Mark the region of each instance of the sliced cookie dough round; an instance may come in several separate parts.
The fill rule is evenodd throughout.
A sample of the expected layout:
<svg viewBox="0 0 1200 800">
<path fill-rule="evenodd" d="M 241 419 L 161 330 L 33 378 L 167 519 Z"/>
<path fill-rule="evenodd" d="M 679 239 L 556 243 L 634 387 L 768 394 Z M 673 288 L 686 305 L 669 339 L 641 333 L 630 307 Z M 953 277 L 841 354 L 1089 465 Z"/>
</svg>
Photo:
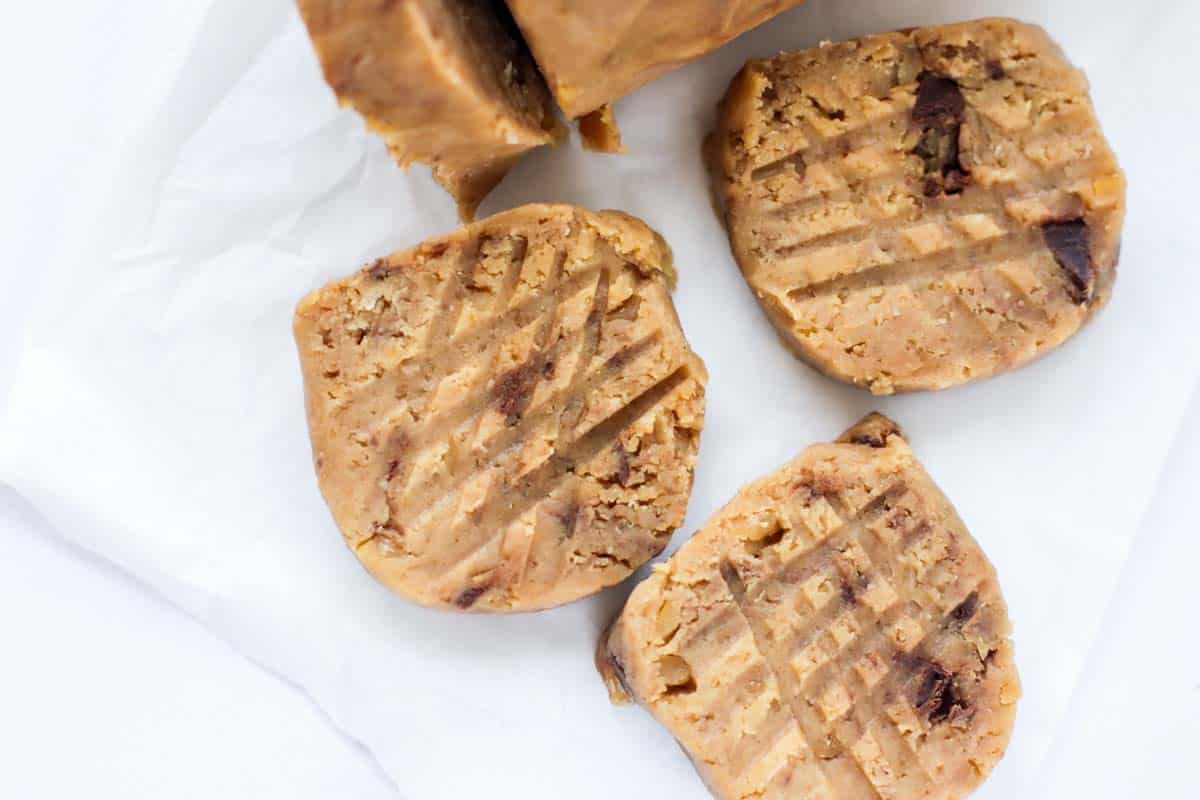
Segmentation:
<svg viewBox="0 0 1200 800">
<path fill-rule="evenodd" d="M 405 168 L 414 161 L 431 165 L 436 180 L 457 200 L 461 219 L 471 220 L 478 205 L 527 150 L 560 141 L 566 133 L 556 117 L 550 92 L 502 4 L 480 0 L 298 0 L 327 81 L 340 101 L 361 113 L 372 130 L 383 136 L 393 157 Z"/>
<path fill-rule="evenodd" d="M 950 504 L 916 460 L 895 423 L 873 414 L 845 433 L 836 443 L 812 446 L 773 474 L 746 487 L 636 589 L 600 645 L 596 660 L 616 701 L 631 697 L 646 707 L 678 740 L 717 799 L 805 797 L 827 800 L 950 800 L 963 797 L 982 781 L 1002 756 L 1012 730 L 1019 689 L 1006 608 L 993 568 Z"/>
<path fill-rule="evenodd" d="M 748 63 L 729 87 L 707 155 L 736 259 L 772 322 L 800 356 L 829 375 L 882 393 L 944 388 L 1020 366 L 1070 338 L 1108 299 L 1114 282 L 1124 210 L 1125 180 L 1097 122 L 1085 78 L 1040 28 L 1005 19 L 986 20 L 878 35 Z"/>
<path fill-rule="evenodd" d="M 803 0 L 659 0 L 631 3 L 626 0 L 506 0 L 562 110 L 571 118 L 579 118 L 581 136 L 586 147 L 605 152 L 619 152 L 623 149 L 611 104 L 652 80 L 719 47 L 743 33 L 794 6 Z"/>
<path fill-rule="evenodd" d="M 534 611 L 572 601 L 619 582 L 661 550 L 684 518 L 703 419 L 706 372 L 684 337 L 670 295 L 674 274 L 667 244 L 643 222 L 618 212 L 592 212 L 568 206 L 531 205 L 500 214 L 379 261 L 306 297 L 295 312 L 295 335 L 304 375 L 309 425 L 320 488 L 347 542 L 371 573 L 396 592 L 423 605 L 475 611 Z"/>
</svg>

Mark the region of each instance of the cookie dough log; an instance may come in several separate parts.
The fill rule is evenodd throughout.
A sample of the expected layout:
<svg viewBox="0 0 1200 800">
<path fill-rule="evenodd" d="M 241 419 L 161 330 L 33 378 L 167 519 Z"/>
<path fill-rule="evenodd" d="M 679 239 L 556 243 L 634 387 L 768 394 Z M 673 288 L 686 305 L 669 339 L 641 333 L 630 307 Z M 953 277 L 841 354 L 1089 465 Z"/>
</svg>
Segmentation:
<svg viewBox="0 0 1200 800">
<path fill-rule="evenodd" d="M 621 0 L 508 0 L 509 6 L 562 110 L 571 118 L 586 118 L 580 123 L 585 143 L 596 150 L 619 151 L 620 139 L 609 104 L 676 67 L 713 50 L 746 31 L 799 4 L 803 0 L 658 0 L 654 2 L 632 2 Z"/>
<path fill-rule="evenodd" d="M 435 179 L 457 200 L 461 219 L 472 220 L 477 206 L 527 150 L 560 141 L 565 132 L 555 115 L 550 94 L 533 61 L 513 28 L 502 3 L 472 0 L 298 0 L 327 81 L 340 101 L 361 113 L 370 129 L 384 137 L 392 155 L 404 168 L 414 161 L 431 165 Z"/>
<path fill-rule="evenodd" d="M 662 550 L 684 518 L 703 419 L 706 371 L 684 337 L 669 294 L 674 275 L 668 245 L 641 221 L 617 212 L 591 212 L 567 206 L 531 205 L 498 215 L 379 261 L 306 297 L 297 308 L 294 328 L 303 371 L 315 465 L 321 490 L 347 543 L 371 573 L 392 590 L 423 605 L 471 611 L 527 611 L 563 604 L 617 583 Z"/>
<path fill-rule="evenodd" d="M 1042 29 L 1003 18 L 884 34 L 749 62 L 731 84 L 707 150 L 736 260 L 773 323 L 799 356 L 835 377 L 881 393 L 944 388 L 1018 367 L 1067 340 L 1107 301 L 1114 282 L 1124 210 L 1125 180 L 1097 122 L 1086 80 Z"/>
<path fill-rule="evenodd" d="M 972 791 L 1000 760 L 1012 731 L 1019 688 L 1006 609 L 993 568 L 949 503 L 916 460 L 895 423 L 873 414 L 845 433 L 836 443 L 812 446 L 775 473 L 744 488 L 667 562 L 638 586 L 600 646 L 597 660 L 616 700 L 630 696 L 647 708 L 681 743 L 715 797 L 725 800 L 799 798 L 827 800 L 953 800 Z"/>
</svg>

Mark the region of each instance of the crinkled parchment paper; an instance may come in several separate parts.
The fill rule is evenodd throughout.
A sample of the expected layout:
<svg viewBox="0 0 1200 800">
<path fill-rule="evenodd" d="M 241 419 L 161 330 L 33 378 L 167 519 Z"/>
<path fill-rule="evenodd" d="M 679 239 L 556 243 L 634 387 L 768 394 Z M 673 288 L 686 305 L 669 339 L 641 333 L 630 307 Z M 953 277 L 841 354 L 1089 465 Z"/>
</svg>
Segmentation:
<svg viewBox="0 0 1200 800">
<path fill-rule="evenodd" d="M 1010 752 L 979 798 L 1032 796 L 1200 370 L 1193 305 L 1200 288 L 1192 193 L 1198 184 L 1197 103 L 1194 72 L 1178 68 L 1200 10 L 1188 2 L 812 2 L 623 101 L 617 107 L 630 155 L 612 158 L 565 147 L 528 158 L 484 205 L 484 214 L 526 201 L 561 201 L 622 209 L 649 220 L 674 246 L 681 276 L 676 302 L 687 333 L 711 371 L 708 418 L 684 538 L 744 483 L 772 469 L 808 443 L 829 439 L 867 410 L 882 409 L 906 426 L 915 448 L 995 562 L 1012 611 L 1025 694 Z M 297 15 L 286 0 L 216 0 L 178 28 L 177 57 L 143 85 L 145 122 L 78 193 L 80 213 L 61 221 L 62 255 L 46 266 L 47 291 L 29 315 L 6 403 L 0 406 L 0 478 L 34 503 L 67 537 L 136 573 L 251 657 L 304 688 L 344 730 L 370 747 L 406 798 L 519 797 L 525 800 L 600 800 L 649 792 L 682 799 L 706 796 L 685 757 L 644 712 L 611 708 L 591 663 L 594 639 L 632 584 L 550 613 L 499 618 L 453 616 L 412 607 L 378 588 L 346 550 L 318 494 L 310 460 L 289 316 L 302 294 L 372 258 L 452 227 L 453 208 L 420 167 L 403 174 L 324 86 Z M 1112 305 L 1087 330 L 1058 351 L 1018 373 L 944 393 L 878 400 L 819 376 L 787 354 L 746 289 L 711 210 L 699 148 L 725 84 L 745 58 L 880 30 L 999 13 L 1046 24 L 1091 76 L 1100 116 L 1132 181 L 1121 275 Z"/>
</svg>

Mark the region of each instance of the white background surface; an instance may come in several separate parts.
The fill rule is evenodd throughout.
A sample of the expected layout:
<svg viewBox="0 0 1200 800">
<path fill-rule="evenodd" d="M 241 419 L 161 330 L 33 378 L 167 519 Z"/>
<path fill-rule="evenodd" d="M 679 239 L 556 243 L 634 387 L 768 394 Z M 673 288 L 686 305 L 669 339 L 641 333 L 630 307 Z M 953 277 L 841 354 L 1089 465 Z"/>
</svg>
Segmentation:
<svg viewBox="0 0 1200 800">
<path fill-rule="evenodd" d="M 1030 563 L 1028 550 L 1005 548 L 1004 530 L 976 531 L 996 557 L 1018 622 L 1017 650 L 1033 699 L 1027 698 L 1016 743 L 1038 742 L 1047 756 L 1009 759 L 989 788 L 990 796 L 1124 796 L 1153 787 L 1186 795 L 1190 782 L 1178 769 L 1197 744 L 1197 648 L 1189 636 L 1197 606 L 1191 570 L 1199 553 L 1196 523 L 1185 516 L 1197 487 L 1200 441 L 1189 424 L 1177 440 L 1172 460 L 1158 481 L 1163 457 L 1124 461 L 1122 455 L 1143 435 L 1159 438 L 1162 457 L 1193 386 L 1197 352 L 1181 286 L 1194 284 L 1195 247 L 1175 240 L 1188 228 L 1155 223 L 1192 213 L 1187 178 L 1197 175 L 1193 136 L 1170 137 L 1172 120 L 1179 131 L 1193 131 L 1195 89 L 1190 80 L 1178 84 L 1183 106 L 1167 104 L 1172 72 L 1158 71 L 1159 83 L 1122 82 L 1121 76 L 1156 74 L 1142 61 L 1167 64 L 1172 30 L 1194 29 L 1197 17 L 1184 3 L 1162 3 L 1151 13 L 1097 2 L 1067 40 L 1071 56 L 1086 66 L 1097 84 L 1097 100 L 1134 181 L 1134 197 L 1146 199 L 1139 219 L 1136 206 L 1130 226 L 1140 223 L 1134 242 L 1146 242 L 1142 257 L 1128 254 L 1117 303 L 1083 339 L 1115 361 L 1128 356 L 1118 342 L 1132 339 L 1154 345 L 1155 331 L 1173 336 L 1157 345 L 1173 355 L 1180 381 L 1150 381 L 1156 392 L 1170 386 L 1161 396 L 1152 392 L 1120 428 L 1084 431 L 1114 443 L 1105 469 L 1155 502 L 1143 519 L 1144 505 L 1130 498 L 1121 520 L 1135 544 L 1115 592 L 1106 591 L 1095 611 L 1100 635 L 1083 641 L 1078 655 L 1084 668 L 1059 683 L 1051 665 L 1030 652 L 1031 631 L 1053 629 L 1038 623 L 1062 615 L 1075 583 L 1092 585 L 1071 573 L 1071 550 L 1044 553 L 1040 563 Z M 386 781 L 362 751 L 343 741 L 299 693 L 251 665 L 139 584 L 59 542 L 60 535 L 95 546 L 119 531 L 121 520 L 108 520 L 113 530 L 88 530 L 83 512 L 43 509 L 81 524 L 52 526 L 11 493 L 0 496 L 0 621 L 12 654 L 0 663 L 0 696 L 6 713 L 0 748 L 14 757 L 0 770 L 0 796 L 58 797 L 71 790 L 101 797 L 264 796 L 322 797 L 353 792 L 364 797 L 387 796 Z M 234 14 L 204 16 L 205 3 L 80 4 L 64 9 L 23 11 L 28 17 L 4 58 L 5 74 L 32 78 L 15 82 L 10 108 L 20 109 L 22 124 L 5 126 L 4 245 L 8 255 L 0 289 L 0 392 L 11 374 L 26 308 L 46 271 L 62 274 L 60 249 L 75 243 L 85 215 L 104 215 L 96 200 L 111 192 L 112 203 L 153 205 L 162 197 L 163 174 L 106 174 L 132 143 L 165 149 L 193 146 L 225 87 L 256 58 L 243 47 L 261 31 L 263 47 L 273 46 L 282 9 L 267 3 Z M 397 203 L 426 201 L 433 205 L 427 225 L 409 218 L 392 226 L 432 233 L 448 226 L 449 205 L 422 187 L 423 177 L 398 178 L 370 146 L 353 197 L 370 194 L 375 220 L 354 216 L 344 226 L 359 229 L 347 264 L 296 265 L 317 280 L 345 272 L 358 258 L 410 241 L 370 241 L 371 232 L 387 229 Z M 903 401 L 891 408 L 918 436 L 919 454 L 932 453 L 931 469 L 960 505 L 977 509 L 986 490 L 968 476 L 939 471 L 935 463 L 954 464 L 953 449 L 937 438 L 966 437 L 966 430 L 912 419 L 922 404 L 987 403 L 992 384 L 938 400 Z M 106 459 L 106 452 L 75 453 L 57 434 L 72 429 L 70 420 L 40 419 L 22 445 L 44 440 L 50 450 L 42 462 L 55 464 L 54 475 L 69 482 L 142 481 L 151 492 L 159 479 Z M 1087 480 L 1064 474 L 1055 484 L 1031 487 L 1032 503 L 1062 491 L 1063 509 L 1098 508 L 1099 525 L 1080 524 L 1073 512 L 1057 520 L 1075 528 L 1064 538 L 1103 551 L 1109 544 L 1087 538 L 1098 531 L 1117 532 L 1108 522 L 1115 499 L 1086 492 Z M 289 637 L 265 645 L 247 642 L 254 620 L 243 624 L 239 607 L 213 608 L 212 595 L 176 593 L 174 599 L 262 661 L 264 652 L 287 650 Z M 635 738 L 645 736 L 647 759 L 666 763 L 636 764 L 654 779 L 686 781 L 687 764 L 670 748 L 662 748 L 644 717 L 604 713 L 604 725 Z M 741 464 L 741 452 L 722 451 L 725 468 L 749 478 L 805 442 L 834 433 L 807 422 L 774 453 L 760 453 Z M 664 228 L 682 224 L 638 206 L 642 192 L 635 170 L 623 192 L 588 197 L 586 185 L 569 198 L 594 205 L 627 206 Z M 1007 381 L 1067 381 L 1084 376 L 1097 362 L 1047 361 Z M 824 36 L 860 33 L 823 1 L 779 23 L 825 25 Z M 548 186 L 571 184 L 566 169 L 605 170 L 607 162 L 555 155 L 529 167 L 550 171 Z M 702 464 L 689 530 L 729 492 Z M 797 377 L 797 388 L 818 392 L 816 416 L 845 400 L 848 420 L 868 401 Z M 941 18 L 951 3 L 893 3 L 889 21 L 919 23 Z M 704 447 L 735 431 L 717 384 Z M 227 38 L 243 49 L 186 50 L 196 30 L 236 28 Z M 82 264 L 77 250 L 70 275 L 82 274 L 96 286 L 110 285 L 108 253 L 94 252 L 95 261 Z M 252 235 L 260 207 L 233 208 L 222 236 Z M 284 189 L 295 164 L 274 164 L 268 135 L 244 144 L 250 154 L 279 169 Z M 656 98 L 693 102 L 687 73 L 655 86 Z M 173 216 L 172 237 L 195 210 L 187 205 L 141 210 L 148 219 Z M 726 51 L 696 68 L 729 74 L 745 54 Z M 345 136 L 348 148 L 361 147 L 353 120 L 318 129 L 323 136 Z M 635 149 L 653 148 L 660 130 L 627 126 L 627 137 Z M 539 196 L 514 181 L 489 207 Z M 1014 446 L 1013 469 L 1023 468 L 1018 459 L 1043 458 L 1055 466 L 1057 453 Z M 1021 575 L 1045 578 L 1041 593 L 1012 596 Z M 1021 14 L 1036 3 L 970 3 L 971 7 Z M 710 288 L 693 280 L 680 287 L 685 324 L 690 324 L 685 303 Z M 736 335 L 762 336 L 758 318 L 728 321 Z M 120 161 L 124 169 L 164 163 L 161 151 L 139 154 L 145 157 Z M 761 35 L 758 53 L 787 42 L 781 27 Z M 431 738 L 429 731 L 404 730 L 406 721 L 394 720 L 396 740 Z M 70 307 L 61 309 L 64 328 L 87 311 L 68 293 Z M 279 294 L 282 307 L 293 303 L 294 285 L 252 288 Z M 1145 371 L 1110 365 L 1105 380 L 1120 381 L 1125 373 L 1146 379 Z M 323 116 L 321 85 L 299 95 Z M 215 228 L 199 224 L 190 245 L 203 249 Z M 328 709 L 343 721 L 363 719 L 370 710 Z M 412 786 L 439 786 L 437 775 L 411 773 Z M 1052 7 L 1046 14 L 1062 21 L 1075 3 L 1042 4 Z M 213 525 L 225 525 L 222 497 L 212 498 Z M 1131 266 L 1167 280 L 1158 286 L 1130 275 Z M 253 119 L 254 110 L 236 105 L 219 108 L 228 120 L 242 113 Z M 635 117 L 646 92 L 623 103 L 622 113 Z M 112 555 L 137 569 L 134 551 L 115 547 Z M 160 589 L 167 584 L 143 561 L 141 574 Z M 401 796 L 424 799 L 444 794 L 407 790 L 401 774 Z M 803 376 L 802 368 L 781 359 L 767 366 Z M 172 309 L 179 319 L 196 321 L 196 307 Z M 288 464 L 285 479 L 294 482 L 307 464 Z M 548 615 L 543 624 L 553 631 L 571 617 Z M 1097 563 L 1119 565 L 1125 548 L 1101 558 Z M 189 576 L 198 587 L 229 574 Z M 338 578 L 366 580 L 340 562 Z M 343 662 L 369 673 L 380 668 L 369 661 Z M 113 422 L 95 408 L 80 411 L 95 414 L 92 425 Z M 1042 694 L 1057 685 L 1071 689 L 1059 698 Z M 144 394 L 145 413 L 153 416 L 155 397 Z M 1058 419 L 1055 409 L 1020 409 Z M 385 604 L 398 618 L 413 619 L 408 611 Z M 212 163 L 222 181 L 229 163 Z M 205 293 L 175 296 L 197 304 Z M 1077 630 L 1062 631 L 1062 638 L 1078 642 Z M 202 169 L 184 176 L 200 186 Z M 1099 404 L 1110 400 L 1102 391 L 1089 398 Z M 414 689 L 396 675 L 398 692 Z M 138 208 L 122 208 L 126 218 L 137 218 Z M 1189 270 L 1191 284 L 1173 279 Z M 501 796 L 519 796 L 505 783 Z M 347 677 L 346 686 L 371 684 Z M 323 518 L 313 526 L 330 534 Z M 554 700 L 569 707 L 582 699 Z M 705 242 L 715 254 L 720 241 Z M 604 601 L 599 608 L 611 607 L 619 598 Z"/>
</svg>

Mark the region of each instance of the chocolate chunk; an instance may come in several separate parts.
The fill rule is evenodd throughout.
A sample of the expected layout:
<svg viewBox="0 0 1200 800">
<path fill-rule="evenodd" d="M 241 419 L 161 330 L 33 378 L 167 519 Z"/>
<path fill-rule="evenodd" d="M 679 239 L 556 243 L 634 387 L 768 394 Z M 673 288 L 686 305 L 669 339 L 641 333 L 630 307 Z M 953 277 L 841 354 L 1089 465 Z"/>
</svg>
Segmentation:
<svg viewBox="0 0 1200 800">
<path fill-rule="evenodd" d="M 887 447 L 888 441 L 891 436 L 900 433 L 897 427 L 883 428 L 877 430 L 870 430 L 854 436 L 850 439 L 850 443 L 855 445 L 866 446 L 877 449 L 882 449 Z"/>
<path fill-rule="evenodd" d="M 916 103 L 912 112 L 913 121 L 922 126 L 922 133 L 913 152 L 923 160 L 926 177 L 923 190 L 927 197 L 960 194 L 969 183 L 969 174 L 960 161 L 960 134 L 965 115 L 965 100 L 957 83 L 952 79 L 925 72 L 920 78 Z"/>
<path fill-rule="evenodd" d="M 946 171 L 943 176 L 944 193 L 949 194 L 959 194 L 970 184 L 970 176 L 960 164 L 956 167 L 952 168 Z"/>
<path fill-rule="evenodd" d="M 487 586 L 479 586 L 466 589 L 459 594 L 454 600 L 454 605 L 463 610 L 470 608 L 487 590 Z"/>
<path fill-rule="evenodd" d="M 947 686 L 951 681 L 950 675 L 938 665 L 931 662 L 922 662 L 923 673 L 911 698 L 914 705 L 923 713 L 932 706 L 939 704 Z"/>
<path fill-rule="evenodd" d="M 1074 296 L 1077 302 L 1086 303 L 1091 299 L 1094 264 L 1091 253 L 1090 229 L 1083 219 L 1053 221 L 1043 224 L 1042 233 L 1046 244 L 1053 254 L 1060 267 L 1065 271 L 1075 290 Z"/>
<path fill-rule="evenodd" d="M 528 362 L 509 371 L 497 380 L 494 392 L 498 409 L 505 417 L 507 425 L 512 426 L 519 422 L 528 406 L 534 389 L 544 368 L 542 364 Z"/>
<path fill-rule="evenodd" d="M 917 712 L 932 724 L 938 724 L 965 710 L 967 704 L 960 694 L 952 675 L 939 665 L 919 656 L 910 656 L 908 666 L 917 678 L 914 689 L 909 698 Z"/>
<path fill-rule="evenodd" d="M 884 448 L 887 445 L 884 439 L 872 433 L 856 436 L 851 439 L 851 444 L 866 446 L 878 449 Z"/>
<path fill-rule="evenodd" d="M 924 185 L 923 192 L 926 197 L 935 197 L 940 194 L 951 195 L 960 194 L 970 182 L 969 175 L 957 167 L 949 167 L 940 174 L 936 174 L 932 177 L 927 179 Z"/>
<path fill-rule="evenodd" d="M 956 607 L 950 613 L 950 619 L 956 625 L 961 626 L 973 618 L 978 608 L 978 592 L 972 592 Z"/>
<path fill-rule="evenodd" d="M 1006 72 L 1002 64 L 996 60 L 989 60 L 985 66 L 988 77 L 992 80 L 1000 80 L 1006 77 Z"/>
<path fill-rule="evenodd" d="M 897 424 L 891 420 L 878 414 L 871 414 L 866 417 L 839 438 L 837 443 L 844 443 L 881 449 L 887 447 L 892 436 L 902 436 L 902 432 Z"/>
<path fill-rule="evenodd" d="M 845 604 L 854 604 L 857 599 L 857 593 L 853 585 L 847 581 L 842 581 L 840 589 L 841 589 L 840 594 L 842 599 Z"/>
<path fill-rule="evenodd" d="M 912 112 L 913 121 L 924 127 L 936 126 L 947 127 L 962 124 L 965 110 L 965 100 L 956 81 L 950 78 L 930 73 L 924 73 L 920 76 L 916 104 Z"/>
</svg>

